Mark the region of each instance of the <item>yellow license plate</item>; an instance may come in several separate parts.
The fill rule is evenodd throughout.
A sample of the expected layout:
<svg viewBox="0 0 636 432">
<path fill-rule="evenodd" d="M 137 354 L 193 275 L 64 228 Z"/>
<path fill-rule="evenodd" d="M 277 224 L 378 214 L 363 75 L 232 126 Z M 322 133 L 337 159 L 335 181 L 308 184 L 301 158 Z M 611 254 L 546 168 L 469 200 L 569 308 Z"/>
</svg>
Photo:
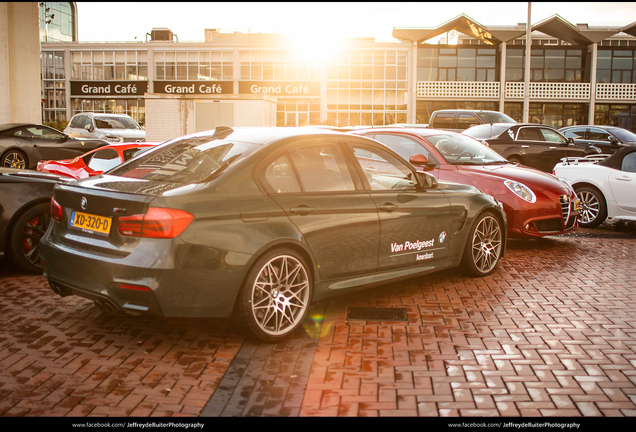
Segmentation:
<svg viewBox="0 0 636 432">
<path fill-rule="evenodd" d="M 580 210 L 581 206 L 580 205 L 580 200 L 576 200 L 575 202 L 574 200 L 574 210 L 576 211 Z"/>
<path fill-rule="evenodd" d="M 112 224 L 112 218 L 99 216 L 75 211 L 73 211 L 71 216 L 70 225 L 73 228 L 85 230 L 94 233 L 108 235 Z"/>
</svg>

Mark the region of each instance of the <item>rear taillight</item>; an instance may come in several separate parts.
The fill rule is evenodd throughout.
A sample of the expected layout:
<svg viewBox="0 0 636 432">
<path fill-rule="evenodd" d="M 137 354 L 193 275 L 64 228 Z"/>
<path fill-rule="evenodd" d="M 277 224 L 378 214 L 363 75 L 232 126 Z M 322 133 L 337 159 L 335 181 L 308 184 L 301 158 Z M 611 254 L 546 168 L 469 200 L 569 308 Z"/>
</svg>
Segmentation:
<svg viewBox="0 0 636 432">
<path fill-rule="evenodd" d="M 118 229 L 119 233 L 123 236 L 155 238 L 173 238 L 178 236 L 187 228 L 194 218 L 193 215 L 182 210 L 162 208 L 150 207 L 146 214 L 141 214 L 119 217 L 117 221 Z"/>
<path fill-rule="evenodd" d="M 50 207 L 51 218 L 59 222 L 61 222 L 63 217 L 63 210 L 60 204 L 52 197 L 51 200 L 51 209 Z"/>
<path fill-rule="evenodd" d="M 482 141 L 482 142 L 485 146 L 489 146 L 489 143 L 485 140 Z"/>
</svg>

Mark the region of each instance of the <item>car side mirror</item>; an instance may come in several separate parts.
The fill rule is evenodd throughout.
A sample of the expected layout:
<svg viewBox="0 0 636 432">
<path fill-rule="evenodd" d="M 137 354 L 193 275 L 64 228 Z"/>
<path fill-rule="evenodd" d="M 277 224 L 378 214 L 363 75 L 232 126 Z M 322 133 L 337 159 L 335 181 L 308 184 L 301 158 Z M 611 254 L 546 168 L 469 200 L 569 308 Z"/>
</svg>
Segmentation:
<svg viewBox="0 0 636 432">
<path fill-rule="evenodd" d="M 423 190 L 436 189 L 438 186 L 438 181 L 432 174 L 423 172 L 417 172 L 417 177 L 418 183 Z"/>
<path fill-rule="evenodd" d="M 85 125 L 84 129 L 90 132 L 94 131 L 93 130 L 93 129 L 92 125 Z"/>
<path fill-rule="evenodd" d="M 421 154 L 415 154 L 411 156 L 410 155 L 409 161 L 413 166 L 417 167 L 421 167 L 426 170 L 428 170 L 433 169 L 436 165 L 435 163 L 429 162 L 429 161 L 425 155 Z"/>
<path fill-rule="evenodd" d="M 618 144 L 620 143 L 618 139 L 617 138 L 613 136 L 609 136 L 609 142 L 612 144 Z"/>
</svg>

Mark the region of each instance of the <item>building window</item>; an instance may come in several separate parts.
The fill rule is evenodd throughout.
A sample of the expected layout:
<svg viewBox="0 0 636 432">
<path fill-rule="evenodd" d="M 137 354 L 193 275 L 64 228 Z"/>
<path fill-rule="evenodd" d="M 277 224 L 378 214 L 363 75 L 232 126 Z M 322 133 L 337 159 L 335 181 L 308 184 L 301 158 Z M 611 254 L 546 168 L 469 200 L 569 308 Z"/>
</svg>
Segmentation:
<svg viewBox="0 0 636 432">
<path fill-rule="evenodd" d="M 384 125 L 407 122 L 407 93 L 408 85 L 407 52 L 395 50 L 379 50 L 371 51 L 351 50 L 341 52 L 338 58 L 327 65 L 327 124 L 339 126 Z"/>
<path fill-rule="evenodd" d="M 156 51 L 154 55 L 155 71 L 155 79 L 160 80 L 181 80 L 194 81 L 201 80 L 210 81 L 233 80 L 233 52 L 227 51 Z"/>
<path fill-rule="evenodd" d="M 240 59 L 241 69 L 240 80 L 291 81 L 301 81 L 320 80 L 320 70 L 319 66 L 310 62 L 298 60 L 292 52 L 281 50 L 246 50 L 240 52 Z"/>
<path fill-rule="evenodd" d="M 76 40 L 74 32 L 75 24 L 75 20 L 74 9 L 70 2 L 39 2 L 39 16 L 40 42 L 68 42 Z"/>
<path fill-rule="evenodd" d="M 59 121 L 66 121 L 66 96 L 64 62 L 64 52 L 43 51 L 40 56 L 41 60 L 42 92 L 42 115 L 44 124 Z"/>
<path fill-rule="evenodd" d="M 78 80 L 102 81 L 117 80 L 123 80 L 127 81 L 144 80 L 148 79 L 147 51 L 71 51 L 71 80 Z"/>
<path fill-rule="evenodd" d="M 277 104 L 277 126 L 297 126 L 320 125 L 320 100 L 310 99 L 312 100 L 279 100 Z"/>
<path fill-rule="evenodd" d="M 417 75 L 417 81 L 443 81 L 466 82 L 493 82 L 497 80 L 496 49 L 490 48 L 476 47 L 472 48 L 464 47 L 459 48 L 451 47 L 427 48 L 418 48 Z"/>
<path fill-rule="evenodd" d="M 597 52 L 598 56 L 597 69 L 597 83 L 636 83 L 636 51 L 629 49 L 601 49 L 599 48 Z"/>
<path fill-rule="evenodd" d="M 615 126 L 636 132 L 636 105 L 628 104 L 595 104 L 595 113 L 594 124 L 599 125 L 606 125 Z"/>
<path fill-rule="evenodd" d="M 585 104 L 551 103 L 531 103 L 529 105 L 529 123 L 534 123 L 548 125 L 558 129 L 562 127 L 587 124 L 588 109 L 589 105 Z M 522 122 L 523 116 L 523 102 L 506 102 L 504 106 L 504 113 L 508 115 L 518 122 Z"/>
<path fill-rule="evenodd" d="M 582 82 L 585 68 L 585 54 L 583 49 L 567 49 L 563 47 L 556 48 L 549 48 L 545 46 L 540 46 L 531 48 L 531 63 L 530 82 Z M 506 82 L 519 82 L 524 81 L 525 77 L 524 73 L 525 69 L 525 48 L 510 47 L 506 51 Z"/>
</svg>

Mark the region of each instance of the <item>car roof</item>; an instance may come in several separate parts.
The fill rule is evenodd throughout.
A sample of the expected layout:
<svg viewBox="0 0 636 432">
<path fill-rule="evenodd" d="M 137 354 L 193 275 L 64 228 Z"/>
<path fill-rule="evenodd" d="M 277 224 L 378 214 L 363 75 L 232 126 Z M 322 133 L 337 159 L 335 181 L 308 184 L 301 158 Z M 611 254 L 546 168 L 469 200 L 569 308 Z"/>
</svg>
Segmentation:
<svg viewBox="0 0 636 432">
<path fill-rule="evenodd" d="M 15 128 L 27 126 L 34 126 L 32 125 L 41 126 L 45 126 L 43 125 L 38 125 L 31 123 L 6 123 L 8 124 L 4 124 L 0 125 L 0 132 L 6 131 Z"/>
<path fill-rule="evenodd" d="M 597 164 L 620 170 L 622 165 L 623 157 L 628 154 L 636 151 L 636 146 L 629 146 L 625 147 L 622 147 L 606 158 Z"/>
<path fill-rule="evenodd" d="M 490 110 L 472 109 L 439 109 L 441 110 L 436 110 L 433 112 L 485 112 L 500 113 L 502 112 Z"/>
<path fill-rule="evenodd" d="M 360 129 L 349 133 L 352 134 L 358 134 L 362 132 L 366 132 L 383 133 L 389 132 L 408 133 L 419 135 L 424 137 L 426 136 L 430 136 L 446 134 L 461 135 L 460 133 L 452 131 L 448 131 L 440 129 L 433 129 L 414 127 L 384 127 L 382 128 L 376 128 Z"/>
<path fill-rule="evenodd" d="M 216 129 L 194 133 L 176 138 L 167 142 L 178 141 L 187 138 L 201 138 L 208 137 L 212 138 L 216 135 L 216 139 L 233 140 L 255 144 L 264 145 L 282 139 L 299 136 L 343 136 L 342 132 L 333 131 L 324 129 L 305 127 L 236 127 L 218 126 Z"/>
</svg>

